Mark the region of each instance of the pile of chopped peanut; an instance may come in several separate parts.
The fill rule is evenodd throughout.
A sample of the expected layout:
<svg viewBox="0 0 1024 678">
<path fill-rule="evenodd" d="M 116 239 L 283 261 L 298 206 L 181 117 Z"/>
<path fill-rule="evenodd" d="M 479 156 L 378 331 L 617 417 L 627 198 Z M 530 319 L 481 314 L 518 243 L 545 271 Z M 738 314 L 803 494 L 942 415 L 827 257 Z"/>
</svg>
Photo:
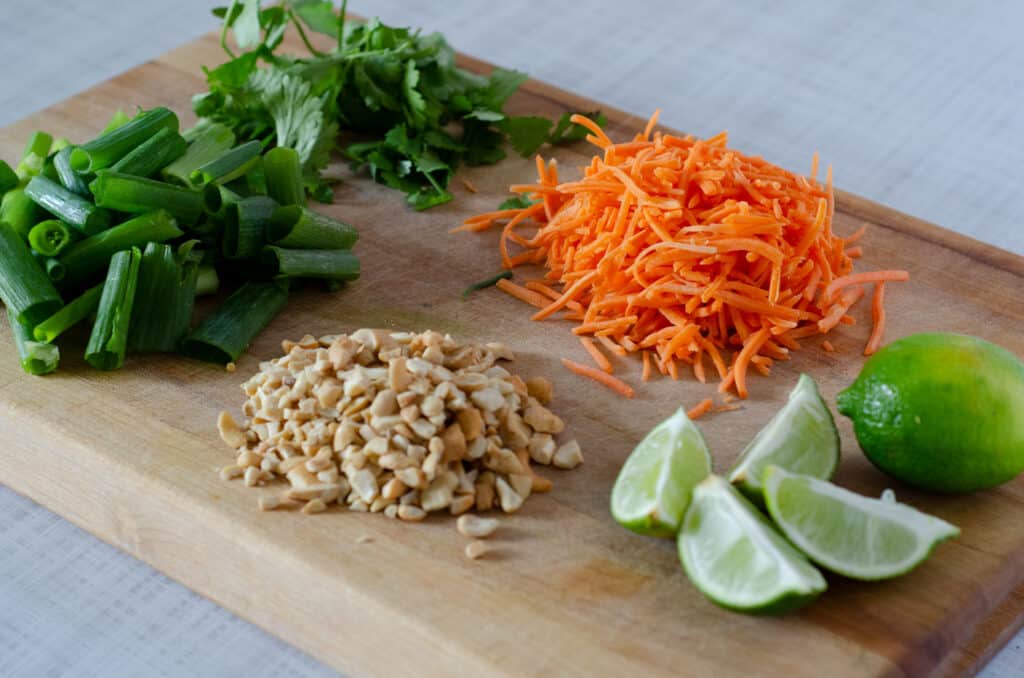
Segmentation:
<svg viewBox="0 0 1024 678">
<path fill-rule="evenodd" d="M 260 497 L 261 510 L 301 505 L 303 513 L 318 513 L 335 503 L 356 511 L 382 512 L 393 518 L 419 522 L 430 512 L 446 510 L 454 515 L 500 507 L 506 514 L 518 510 L 531 493 L 550 491 L 552 482 L 534 473 L 530 462 L 571 470 L 582 462 L 582 453 L 575 439 L 558 447 L 553 436 L 563 432 L 564 422 L 546 407 L 551 398 L 551 384 L 541 377 L 524 381 L 496 363 L 515 358 L 504 344 L 462 344 L 433 330 L 418 334 L 361 329 L 353 333 L 283 342 L 284 356 L 261 364 L 259 372 L 245 383 L 244 424 L 241 428 L 226 411 L 217 422 L 222 439 L 239 453 L 235 464 L 221 469 L 222 479 L 243 477 L 246 486 L 262 486 L 283 477 L 291 487 L 281 494 Z"/>
</svg>

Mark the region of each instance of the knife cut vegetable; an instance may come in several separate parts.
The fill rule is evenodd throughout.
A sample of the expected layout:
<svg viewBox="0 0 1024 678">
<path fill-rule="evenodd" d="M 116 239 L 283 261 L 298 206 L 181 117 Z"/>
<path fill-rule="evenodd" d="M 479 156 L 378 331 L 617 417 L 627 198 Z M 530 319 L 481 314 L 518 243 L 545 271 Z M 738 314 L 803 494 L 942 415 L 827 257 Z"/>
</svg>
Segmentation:
<svg viewBox="0 0 1024 678">
<path fill-rule="evenodd" d="M 178 117 L 167 108 L 159 107 L 140 113 L 130 120 L 121 125 L 74 149 L 70 157 L 71 168 L 80 173 L 93 173 L 111 166 L 155 134 L 161 129 L 167 128 L 177 132 L 179 128 Z"/>
<path fill-rule="evenodd" d="M 87 199 L 71 191 L 47 177 L 40 175 L 32 178 L 25 187 L 25 194 L 40 207 L 87 236 L 95 234 L 108 228 L 111 222 L 110 214 L 102 205 L 94 204 Z"/>
<path fill-rule="evenodd" d="M 196 187 L 201 187 L 211 183 L 223 184 L 243 176 L 252 169 L 261 159 L 261 144 L 256 141 L 251 141 L 230 149 L 218 157 L 200 166 L 189 175 L 190 183 Z"/>
<path fill-rule="evenodd" d="M 847 319 L 847 312 L 872 282 L 908 279 L 905 270 L 853 274 L 853 261 L 844 249 L 856 238 L 844 239 L 832 233 L 834 202 L 830 169 L 823 184 L 817 180 L 817 157 L 807 178 L 728 148 L 725 132 L 705 140 L 656 132 L 657 111 L 640 134 L 627 142 L 613 143 L 598 125 L 580 115 L 570 119 L 589 130 L 588 140 L 603 152 L 591 160 L 580 181 L 560 181 L 557 166 L 537 158 L 538 182 L 511 186 L 511 190 L 536 200 L 527 206 L 477 215 L 456 230 L 483 231 L 499 220 L 505 222 L 498 245 L 505 268 L 542 263 L 549 269 L 545 281 L 563 287 L 532 318 L 539 321 L 561 312 L 578 323 L 574 334 L 607 336 L 629 352 L 648 352 L 659 372 L 677 378 L 680 364 L 691 367 L 697 380 L 704 380 L 705 361 L 709 359 L 720 376 L 722 392 L 733 388 L 744 399 L 748 394 L 746 375 L 751 368 L 767 374 L 775 360 L 786 360 L 802 338 L 826 333 Z M 532 222 L 538 227 L 531 235 L 518 232 Z"/>
<path fill-rule="evenodd" d="M 5 305 L 14 315 L 17 321 L 31 328 L 36 324 L 58 310 L 63 304 L 57 291 L 45 271 L 33 256 L 28 246 L 9 224 L 0 222 L 0 250 L 3 254 L 0 258 L 0 297 Z"/>
<path fill-rule="evenodd" d="M 274 210 L 267 228 L 267 240 L 280 247 L 295 249 L 351 249 L 358 239 L 358 232 L 350 225 L 327 216 L 296 205 L 280 207 Z"/>
<path fill-rule="evenodd" d="M 262 331 L 287 303 L 288 289 L 286 282 L 247 282 L 229 297 L 224 302 L 213 314 L 209 316 L 185 339 L 182 349 L 186 355 L 202 360 L 224 364 L 235 361 L 249 345 L 254 338 Z"/>
<path fill-rule="evenodd" d="M 8 309 L 6 313 L 21 363 L 22 368 L 26 373 L 34 375 L 43 375 L 54 371 L 58 367 L 60 355 L 58 347 L 50 344 L 38 342 L 34 339 L 30 330 L 16 319 L 13 313 Z"/>
<path fill-rule="evenodd" d="M 104 285 L 102 283 L 90 289 L 77 298 L 71 301 L 58 311 L 35 326 L 33 330 L 33 336 L 37 342 L 52 343 L 63 333 L 95 312 L 98 307 Z"/>
<path fill-rule="evenodd" d="M 272 215 L 278 207 L 278 203 L 268 196 L 254 196 L 226 205 L 222 238 L 222 248 L 225 258 L 233 260 L 257 258 L 265 244 Z"/>
<path fill-rule="evenodd" d="M 121 367 L 125 358 L 129 328 L 138 280 L 138 274 L 141 254 L 137 246 L 127 250 L 118 252 L 111 257 L 106 279 L 103 286 L 96 317 L 85 353 L 85 360 L 95 368 L 101 370 L 113 370 Z"/>
<path fill-rule="evenodd" d="M 150 242 L 140 258 L 137 287 L 128 336 L 128 348 L 133 351 L 144 352 L 172 352 L 177 350 L 188 330 L 193 311 L 198 271 L 198 263 L 187 251 L 180 257 L 170 245 Z"/>
<path fill-rule="evenodd" d="M 159 130 L 153 135 L 125 155 L 110 167 L 110 171 L 121 174 L 138 176 L 145 178 L 151 177 L 174 161 L 180 158 L 187 150 L 187 141 L 174 129 L 166 127 Z"/>
<path fill-rule="evenodd" d="M 263 252 L 263 261 L 273 275 L 289 278 L 305 278 L 329 280 L 344 282 L 358 279 L 360 272 L 360 266 L 358 258 L 348 250 L 333 249 L 329 250 L 295 249 L 287 249 L 275 246 L 266 246 Z"/>
<path fill-rule="evenodd" d="M 83 175 L 75 171 L 70 164 L 70 156 L 74 149 L 74 146 L 67 146 L 54 155 L 53 160 L 54 167 L 61 185 L 71 192 L 88 199 L 91 195 L 88 187 L 88 183 Z"/>
<path fill-rule="evenodd" d="M 90 184 L 90 189 L 95 197 L 97 205 L 119 211 L 138 214 L 160 209 L 168 212 L 185 225 L 197 224 L 204 210 L 204 191 L 179 186 L 151 179 L 106 170 L 98 173 L 96 178 Z"/>
<path fill-rule="evenodd" d="M 270 150 L 265 154 L 263 162 L 264 177 L 268 196 L 275 200 L 279 205 L 286 206 L 294 205 L 305 206 L 306 202 L 305 192 L 298 153 L 293 149 L 285 147 L 279 147 Z"/>
</svg>

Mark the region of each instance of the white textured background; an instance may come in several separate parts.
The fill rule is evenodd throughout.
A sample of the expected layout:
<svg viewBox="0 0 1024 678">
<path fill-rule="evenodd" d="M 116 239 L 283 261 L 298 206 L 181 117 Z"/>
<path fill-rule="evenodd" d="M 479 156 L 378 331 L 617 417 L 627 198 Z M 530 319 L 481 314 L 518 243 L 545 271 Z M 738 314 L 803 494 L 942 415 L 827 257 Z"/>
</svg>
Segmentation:
<svg viewBox="0 0 1024 678">
<path fill-rule="evenodd" d="M 805 169 L 814 150 L 834 165 L 838 186 L 1020 254 L 1024 252 L 1024 232 L 1017 207 L 1024 180 L 1024 2 L 750 0 L 729 2 L 649 0 L 569 3 L 550 0 L 412 2 L 395 0 L 350 0 L 351 11 L 444 33 L 458 49 L 643 116 L 660 106 L 664 123 L 704 136 L 728 128 L 733 145 L 795 169 Z M 331 670 L 0 485 L 0 676 L 332 676 Z M 1 0 L 3 18 L 0 24 L 0 127 L 214 29 L 210 0 L 92 0 Z M 1024 637 L 1018 635 L 983 673 L 986 678 L 1024 676 Z"/>
</svg>

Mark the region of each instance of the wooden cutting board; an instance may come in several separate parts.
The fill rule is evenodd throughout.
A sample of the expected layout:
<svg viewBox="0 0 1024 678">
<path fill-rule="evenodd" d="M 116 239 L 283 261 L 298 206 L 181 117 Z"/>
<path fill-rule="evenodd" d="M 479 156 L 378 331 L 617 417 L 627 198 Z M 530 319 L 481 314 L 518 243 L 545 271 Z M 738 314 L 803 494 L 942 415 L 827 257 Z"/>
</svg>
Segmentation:
<svg viewBox="0 0 1024 678">
<path fill-rule="evenodd" d="M 688 378 L 640 384 L 636 361 L 621 367 L 626 379 L 638 385 L 636 400 L 627 401 L 560 368 L 559 357 L 587 359 L 566 323 L 529 323 L 529 309 L 493 289 L 461 301 L 462 288 L 498 270 L 497 233 L 447 235 L 467 215 L 495 208 L 508 184 L 532 178 L 532 162 L 514 157 L 494 167 L 466 170 L 462 175 L 480 190 L 472 195 L 455 180 L 453 203 L 421 214 L 408 211 L 398 194 L 359 177 L 341 185 L 329 212 L 359 226 L 363 277 L 341 294 L 300 293 L 240 360 L 237 373 L 175 357 L 131 357 L 121 372 L 103 373 L 88 369 L 72 341 L 58 373 L 41 379 L 21 374 L 5 325 L 0 334 L 0 481 L 237 613 L 351 675 L 702 675 L 867 676 L 951 673 L 974 668 L 1020 625 L 1024 563 L 1024 479 L 971 496 L 941 497 L 914 492 L 881 475 L 861 456 L 846 420 L 841 418 L 844 455 L 837 481 L 873 496 L 893 485 L 901 499 L 961 526 L 962 538 L 942 546 L 914 574 L 894 581 L 869 585 L 830 577 L 830 590 L 818 602 L 793 616 L 761 619 L 722 611 L 706 600 L 685 580 L 672 541 L 638 537 L 615 525 L 607 511 L 609 491 L 620 464 L 645 432 L 681 404 L 689 407 L 715 391 Z M 519 514 L 504 518 L 490 558 L 470 563 L 461 553 L 465 542 L 447 515 L 410 525 L 375 515 L 335 512 L 309 517 L 293 512 L 257 512 L 258 491 L 218 480 L 217 469 L 233 459 L 215 431 L 216 414 L 242 405 L 241 383 L 262 360 L 277 356 L 281 339 L 348 331 L 365 326 L 441 330 L 469 340 L 503 340 L 518 351 L 517 373 L 549 376 L 556 385 L 555 406 L 585 450 L 586 463 L 574 472 L 550 472 L 555 491 L 531 498 Z M 909 268 L 913 281 L 889 290 L 889 340 L 919 331 L 946 330 L 978 334 L 1024 356 L 1024 259 L 846 194 L 838 195 L 835 228 L 845 234 L 869 223 L 861 268 Z M 44 129 L 80 142 L 96 134 L 116 108 L 170 106 L 190 125 L 189 96 L 204 89 L 200 66 L 222 61 L 216 41 L 208 36 L 1 131 L 0 156 L 14 160 L 31 130 Z M 857 375 L 869 325 L 862 302 L 857 324 L 830 337 L 838 351 L 826 354 L 813 341 L 769 378 L 751 377 L 752 396 L 739 412 L 713 414 L 700 421 L 720 473 L 780 405 L 802 370 L 813 374 L 828 401 Z M 532 81 L 510 103 L 515 113 L 555 115 L 567 110 L 605 109 L 612 138 L 632 136 L 643 121 Z M 565 176 L 589 158 L 588 146 L 556 151 Z"/>
</svg>

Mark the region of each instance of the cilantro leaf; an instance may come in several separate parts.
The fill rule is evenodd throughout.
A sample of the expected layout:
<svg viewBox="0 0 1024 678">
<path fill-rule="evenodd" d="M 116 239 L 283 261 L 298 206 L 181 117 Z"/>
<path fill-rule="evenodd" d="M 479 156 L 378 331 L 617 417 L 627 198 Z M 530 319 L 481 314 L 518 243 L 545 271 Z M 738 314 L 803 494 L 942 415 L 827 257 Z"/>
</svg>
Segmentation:
<svg viewBox="0 0 1024 678">
<path fill-rule="evenodd" d="M 589 132 L 585 127 L 571 122 L 572 113 L 564 113 L 558 120 L 554 130 L 551 133 L 548 139 L 548 143 L 555 145 L 559 145 L 573 142 L 583 140 Z M 605 115 L 599 111 L 593 112 L 580 114 L 596 122 L 602 128 L 608 123 Z"/>
<path fill-rule="evenodd" d="M 523 209 L 529 207 L 538 202 L 530 199 L 524 194 L 520 194 L 509 198 L 504 201 L 498 206 L 498 210 L 515 209 Z"/>
<path fill-rule="evenodd" d="M 523 156 L 527 157 L 535 153 L 548 139 L 552 124 L 548 118 L 530 116 L 510 117 L 496 125 L 508 135 L 509 141 L 515 150 Z"/>
<path fill-rule="evenodd" d="M 291 4 L 292 9 L 295 13 L 310 30 L 336 38 L 339 26 L 339 18 L 334 9 L 333 4 L 330 0 L 294 0 Z"/>
<path fill-rule="evenodd" d="M 260 44 L 261 29 L 260 22 L 260 0 L 239 0 L 242 8 L 237 17 L 231 25 L 238 46 L 244 49 Z"/>
</svg>

